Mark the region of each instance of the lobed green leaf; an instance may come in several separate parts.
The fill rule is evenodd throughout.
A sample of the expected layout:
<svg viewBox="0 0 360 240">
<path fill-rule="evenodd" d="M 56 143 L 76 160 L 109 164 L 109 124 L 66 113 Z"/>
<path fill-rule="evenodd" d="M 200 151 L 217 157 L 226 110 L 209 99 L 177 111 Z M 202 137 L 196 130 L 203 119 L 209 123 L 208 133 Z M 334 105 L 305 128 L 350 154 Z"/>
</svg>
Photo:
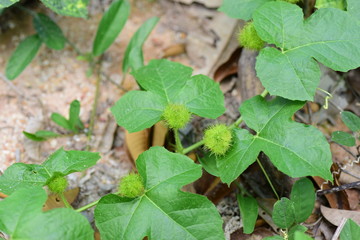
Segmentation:
<svg viewBox="0 0 360 240">
<path fill-rule="evenodd" d="M 163 240 L 174 239 L 172 240 L 195 239 L 212 239 L 217 240 L 224 239 L 224 235 L 222 231 L 222 221 L 215 207 L 206 197 L 194 194 L 182 192 L 179 189 L 184 185 L 194 181 L 201 176 L 201 166 L 196 164 L 190 159 L 183 155 L 175 153 L 171 153 L 161 147 L 154 147 L 140 155 L 136 162 L 137 168 L 145 184 L 145 192 L 142 196 L 135 198 L 127 198 L 111 194 L 102 198 L 95 209 L 95 217 L 97 226 L 103 239 L 123 239 L 134 240 L 143 239 L 146 235 L 150 239 Z"/>
<path fill-rule="evenodd" d="M 31 36 L 30 36 L 21 41 L 11 56 L 6 66 L 5 73 L 6 77 L 10 80 L 12 80 L 19 76 L 23 70 L 27 67 L 36 55 L 42 43 L 38 35 L 36 34 Z"/>
<path fill-rule="evenodd" d="M 340 240 L 353 240 L 357 239 L 360 235 L 360 226 L 355 222 L 351 219 L 348 219 L 345 224 L 340 234 Z"/>
<path fill-rule="evenodd" d="M 5 8 L 10 6 L 14 4 L 20 0 L 0 0 L 0 8 Z"/>
<path fill-rule="evenodd" d="M 136 70 L 144 65 L 143 62 L 143 58 L 142 47 L 145 41 L 148 37 L 153 29 L 155 27 L 159 20 L 160 19 L 156 17 L 152 17 L 145 22 L 141 26 L 136 32 L 131 39 L 125 51 L 122 68 L 123 73 L 126 73 L 129 69 Z"/>
<path fill-rule="evenodd" d="M 71 240 L 76 239 L 83 240 L 94 239 L 93 234 L 93 230 L 85 217 L 68 208 L 59 208 L 50 210 L 46 212 L 42 212 L 42 208 L 47 198 L 46 192 L 40 187 L 29 187 L 27 188 L 22 188 L 15 192 L 4 200 L 0 202 L 0 231 L 2 231 L 9 235 L 11 239 L 25 239 L 29 240 L 48 239 L 56 239 Z"/>
<path fill-rule="evenodd" d="M 241 115 L 248 126 L 256 132 L 256 135 L 252 135 L 245 129 L 234 129 L 234 143 L 225 156 L 216 158 L 217 164 L 222 181 L 229 184 L 234 180 L 251 164 L 256 161 L 258 154 L 262 151 L 269 157 L 271 161 L 279 170 L 292 177 L 315 176 L 320 176 L 326 179 L 333 179 L 330 171 L 330 167 L 332 163 L 330 148 L 328 142 L 319 130 L 313 127 L 291 121 L 291 116 L 299 109 L 303 106 L 304 102 L 294 101 L 290 101 L 279 97 L 269 102 L 260 96 L 256 96 L 244 102 L 240 108 Z"/>
<path fill-rule="evenodd" d="M 65 176 L 73 172 L 80 172 L 96 164 L 96 162 L 100 159 L 100 155 L 96 153 L 81 151 L 66 151 L 61 148 L 49 156 L 47 160 L 40 165 L 34 164 L 15 163 L 5 170 L 4 174 L 0 178 L 0 191 L 6 194 L 10 194 L 19 188 L 29 186 L 44 186 L 53 176 Z"/>
<path fill-rule="evenodd" d="M 320 72 L 318 64 L 312 58 L 337 71 L 347 71 L 360 66 L 360 51 L 356 46 L 360 39 L 360 24 L 354 24 L 354 18 L 347 12 L 332 8 L 326 8 L 317 10 L 314 14 L 304 21 L 301 8 L 296 5 L 280 1 L 266 3 L 255 11 L 253 17 L 256 30 L 259 36 L 268 43 L 275 44 L 280 50 L 269 47 L 262 49 L 257 59 L 256 68 L 258 76 L 265 87 L 271 94 L 294 100 L 312 100 L 320 78 Z M 333 24 L 333 19 L 337 19 L 336 24 Z"/>
<path fill-rule="evenodd" d="M 57 50 L 60 50 L 64 48 L 66 41 L 66 39 L 62 31 L 58 25 L 50 18 L 42 13 L 39 13 L 34 16 L 33 20 L 34 28 L 36 29 L 37 33 L 41 40 L 41 41 L 45 43 L 47 47 Z"/>
<path fill-rule="evenodd" d="M 130 13 L 130 3 L 126 0 L 117 0 L 111 3 L 109 8 L 104 14 L 99 25 L 93 45 L 93 52 L 92 50 L 94 56 L 98 56 L 105 52 L 115 40 L 123 28 L 127 20 Z"/>
<path fill-rule="evenodd" d="M 241 19 L 247 21 L 251 19 L 254 11 L 259 7 L 266 3 L 275 0 L 224 0 L 221 6 L 218 10 L 224 13 L 233 18 Z"/>
<path fill-rule="evenodd" d="M 347 1 L 345 0 L 317 0 L 315 4 L 315 7 L 319 9 L 322 8 L 326 8 L 330 7 L 337 8 L 343 10 L 345 10 L 347 5 L 346 4 Z"/>
</svg>

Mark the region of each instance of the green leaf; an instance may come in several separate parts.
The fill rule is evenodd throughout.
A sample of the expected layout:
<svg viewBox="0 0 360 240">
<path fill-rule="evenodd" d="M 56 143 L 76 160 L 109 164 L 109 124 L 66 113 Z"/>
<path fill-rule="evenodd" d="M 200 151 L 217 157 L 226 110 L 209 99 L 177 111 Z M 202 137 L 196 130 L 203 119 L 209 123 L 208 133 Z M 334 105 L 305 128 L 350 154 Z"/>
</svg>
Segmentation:
<svg viewBox="0 0 360 240">
<path fill-rule="evenodd" d="M 294 203 L 290 200 L 286 198 L 281 198 L 281 199 L 277 201 L 274 205 L 272 216 L 272 218 L 275 224 L 281 228 L 286 229 L 290 227 L 295 221 L 295 212 Z"/>
<path fill-rule="evenodd" d="M 46 141 L 47 139 L 43 137 L 36 136 L 36 134 L 31 133 L 24 131 L 23 132 L 24 136 L 29 139 L 35 141 L 41 142 L 42 141 Z"/>
<path fill-rule="evenodd" d="M 360 21 L 360 6 L 358 1 L 356 0 L 347 0 L 347 10 L 356 20 L 357 18 L 358 24 Z"/>
<path fill-rule="evenodd" d="M 58 125 L 68 130 L 72 130 L 72 129 L 69 122 L 65 117 L 58 113 L 52 113 L 51 118 L 51 120 L 57 124 Z"/>
<path fill-rule="evenodd" d="M 353 135 L 346 132 L 340 131 L 336 131 L 332 133 L 332 137 L 331 140 L 342 145 L 351 147 L 356 145 L 356 141 L 354 136 Z"/>
<path fill-rule="evenodd" d="M 52 10 L 57 13 L 61 15 L 77 17 L 86 18 L 88 14 L 87 6 L 89 2 L 89 0 L 60 0 L 62 1 L 56 0 L 41 0 L 45 6 L 49 7 Z"/>
<path fill-rule="evenodd" d="M 266 3 L 275 0 L 224 0 L 221 6 L 218 10 L 224 13 L 233 18 L 241 19 L 247 21 L 251 19 L 254 11 L 259 7 Z"/>
<path fill-rule="evenodd" d="M 271 44 L 275 44 L 280 50 L 273 48 L 266 48 L 262 49 L 257 59 L 256 68 L 258 76 L 265 87 L 271 94 L 294 100 L 312 100 L 320 78 L 320 71 L 318 65 L 313 58 L 332 69 L 345 72 L 349 70 L 360 66 L 360 51 L 354 51 L 360 39 L 360 25 L 353 24 L 353 17 L 348 13 L 338 9 L 330 8 L 319 9 L 305 21 L 303 19 L 302 9 L 296 5 L 280 1 L 265 4 L 256 10 L 253 15 L 255 28 L 260 38 Z M 337 19 L 337 24 L 333 24 L 333 19 Z"/>
<path fill-rule="evenodd" d="M 93 239 L 93 230 L 85 217 L 68 208 L 58 208 L 50 210 L 46 212 L 42 212 L 42 208 L 47 198 L 46 192 L 40 187 L 32 187 L 28 188 L 22 188 L 15 192 L 10 196 L 0 202 L 0 230 L 6 233 L 12 239 L 24 239 L 28 240 L 49 239 L 61 239 L 66 240 L 81 239 L 85 240 L 89 239 Z"/>
<path fill-rule="evenodd" d="M 60 135 L 54 132 L 45 130 L 40 130 L 36 132 L 35 135 L 35 136 L 43 138 L 52 138 L 60 136 Z"/>
<path fill-rule="evenodd" d="M 360 234 L 360 227 L 357 223 L 350 219 L 348 219 L 345 224 L 340 234 L 340 240 L 356 240 L 359 238 Z"/>
<path fill-rule="evenodd" d="M 32 164 L 16 163 L 7 168 L 3 175 L 0 178 L 0 191 L 6 194 L 10 194 L 19 188 L 25 186 L 44 186 L 53 176 L 65 176 L 73 172 L 80 172 L 96 164 L 100 157 L 98 153 L 87 152 L 83 151 L 66 151 L 61 148 L 55 152 L 44 162 L 40 165 Z"/>
<path fill-rule="evenodd" d="M 199 161 L 203 168 L 209 173 L 214 176 L 220 177 L 220 173 L 217 166 L 216 156 L 214 154 L 210 154 L 208 153 L 202 158 L 198 158 Z"/>
<path fill-rule="evenodd" d="M 115 40 L 123 28 L 127 20 L 130 13 L 130 5 L 128 0 L 117 0 L 111 3 L 109 8 L 104 14 L 99 25 L 93 45 L 93 52 L 92 50 L 94 56 L 98 56 L 105 52 Z"/>
<path fill-rule="evenodd" d="M 243 232 L 246 234 L 250 234 L 254 231 L 255 225 L 258 215 L 258 205 L 256 199 L 252 197 L 245 197 L 238 193 L 237 197 L 238 203 L 240 210 L 241 217 L 243 224 Z"/>
<path fill-rule="evenodd" d="M 330 8 L 328 7 L 337 8 L 343 10 L 346 8 L 346 1 L 344 0 L 317 0 L 315 4 L 315 7 L 319 9 L 322 8 Z"/>
<path fill-rule="evenodd" d="M 308 235 L 302 232 L 298 231 L 297 230 L 294 234 L 294 240 L 313 240 L 313 238 L 312 238 Z"/>
<path fill-rule="evenodd" d="M 244 102 L 240 108 L 241 114 L 248 127 L 255 131 L 257 135 L 252 135 L 245 129 L 234 129 L 234 143 L 225 156 L 217 158 L 217 164 L 222 181 L 229 184 L 234 180 L 251 164 L 256 161 L 258 154 L 262 151 L 269 157 L 271 161 L 279 170 L 292 177 L 315 176 L 320 176 L 325 179 L 333 179 L 330 170 L 332 163 L 330 148 L 326 139 L 320 131 L 314 127 L 298 123 L 291 120 L 291 116 L 304 105 L 304 102 L 292 101 L 278 97 L 274 100 L 268 102 L 260 96 L 256 96 Z"/>
<path fill-rule="evenodd" d="M 277 236 L 274 236 L 263 238 L 263 240 L 284 240 L 284 238 L 280 236 L 276 235 Z"/>
<path fill-rule="evenodd" d="M 134 132 L 142 130 L 150 127 L 160 120 L 163 111 L 166 105 L 162 98 L 159 97 L 151 92 L 139 91 L 132 91 L 127 93 L 118 101 L 115 104 L 111 109 L 111 113 L 112 112 L 118 124 L 119 125 L 124 127 L 130 132 Z"/>
<path fill-rule="evenodd" d="M 341 118 L 342 120 L 345 124 L 351 131 L 356 132 L 360 131 L 360 118 L 354 114 L 350 112 L 346 111 L 342 111 L 344 112 L 341 112 Z"/>
<path fill-rule="evenodd" d="M 5 8 L 10 6 L 14 4 L 20 0 L 0 0 L 0 8 Z"/>
<path fill-rule="evenodd" d="M 178 190 L 183 186 L 194 181 L 202 175 L 201 166 L 196 164 L 190 159 L 183 155 L 169 152 L 161 147 L 154 147 L 140 155 L 136 162 L 138 171 L 144 181 L 145 188 L 145 192 L 142 196 L 135 198 L 127 198 L 111 194 L 102 198 L 95 209 L 95 213 L 96 225 L 100 231 L 102 239 L 120 239 L 135 240 L 142 239 L 147 236 L 151 239 L 161 240 L 206 239 L 212 239 L 216 240 L 225 239 L 222 229 L 222 221 L 215 207 L 206 197 L 190 193 L 186 193 Z"/>
<path fill-rule="evenodd" d="M 293 200 L 295 212 L 295 219 L 297 223 L 301 223 L 305 221 L 311 214 L 314 208 L 316 197 L 316 195 L 314 191 L 314 187 L 312 183 L 309 179 L 305 178 L 303 178 L 297 181 L 296 181 L 292 188 L 290 198 L 292 202 Z"/>
<path fill-rule="evenodd" d="M 156 25 L 159 20 L 159 18 L 155 17 L 149 19 L 144 23 L 142 25 L 136 32 L 133 36 L 128 45 L 125 52 L 122 67 L 123 73 L 126 73 L 129 69 L 136 70 L 140 67 L 144 66 L 143 65 L 143 60 L 142 47 L 145 41 L 148 37 L 153 29 Z"/>
<path fill-rule="evenodd" d="M 66 41 L 65 36 L 64 36 L 62 31 L 58 25 L 47 16 L 41 13 L 34 15 L 33 21 L 34 27 L 36 30 L 42 42 L 44 42 L 47 46 L 48 47 L 56 50 L 60 50 L 64 48 Z"/>
<path fill-rule="evenodd" d="M 5 72 L 6 76 L 9 80 L 12 80 L 19 76 L 22 71 L 27 67 L 36 55 L 42 43 L 38 35 L 36 34 L 26 38 L 20 42 L 16 49 L 11 56 L 6 66 Z"/>
<path fill-rule="evenodd" d="M 124 127 L 130 132 L 138 131 L 150 127 L 161 119 L 162 112 L 168 104 L 184 104 L 190 112 L 203 117 L 212 118 L 216 118 L 222 114 L 225 110 L 224 103 L 224 97 L 220 89 L 218 84 L 211 79 L 203 75 L 196 75 L 191 77 L 192 69 L 181 64 L 162 59 L 163 60 L 153 60 L 146 66 L 140 68 L 132 73 L 141 87 L 148 91 L 133 91 L 124 95 L 111 109 L 119 125 Z"/>
<path fill-rule="evenodd" d="M 71 102 L 69 112 L 69 120 L 68 122 L 73 132 L 78 132 L 78 129 L 83 129 L 84 127 L 82 121 L 81 121 L 79 116 L 80 114 L 80 102 L 77 100 L 75 100 Z"/>
<path fill-rule="evenodd" d="M 295 225 L 289 229 L 288 234 L 288 239 L 291 240 L 295 240 L 295 233 L 297 232 L 301 232 L 303 233 L 307 231 L 307 228 L 305 226 L 301 225 L 297 224 L 299 225 Z M 296 211 L 295 212 L 296 214 Z"/>
</svg>

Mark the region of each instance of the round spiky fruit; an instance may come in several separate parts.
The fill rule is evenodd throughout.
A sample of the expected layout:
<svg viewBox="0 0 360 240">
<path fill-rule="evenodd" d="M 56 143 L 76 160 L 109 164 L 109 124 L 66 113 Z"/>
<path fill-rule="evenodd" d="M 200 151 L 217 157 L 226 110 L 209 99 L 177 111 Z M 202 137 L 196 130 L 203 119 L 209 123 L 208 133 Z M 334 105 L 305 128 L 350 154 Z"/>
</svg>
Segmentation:
<svg viewBox="0 0 360 240">
<path fill-rule="evenodd" d="M 119 194 L 126 197 L 133 198 L 140 196 L 144 193 L 144 185 L 142 179 L 142 178 L 139 174 L 131 173 L 130 174 L 122 178 L 120 183 L 119 186 Z"/>
<path fill-rule="evenodd" d="M 185 105 L 179 104 L 170 104 L 168 105 L 167 105 L 164 111 L 162 116 L 166 123 L 169 128 L 174 129 L 179 129 L 185 127 L 185 125 L 189 122 L 191 115 L 191 114 Z"/>
<path fill-rule="evenodd" d="M 259 37 L 255 29 L 253 22 L 248 22 L 240 32 L 238 36 L 238 38 L 239 44 L 245 48 L 253 50 L 261 50 L 264 46 L 265 42 Z"/>
<path fill-rule="evenodd" d="M 57 177 L 52 178 L 48 183 L 47 185 L 51 192 L 59 194 L 64 192 L 68 185 L 67 179 L 65 177 L 61 176 L 57 176 Z"/>
<path fill-rule="evenodd" d="M 205 131 L 204 136 L 204 144 L 206 148 L 216 155 L 220 156 L 225 154 L 231 145 L 232 135 L 232 133 L 230 129 L 224 124 L 220 124 L 212 126 Z"/>
</svg>

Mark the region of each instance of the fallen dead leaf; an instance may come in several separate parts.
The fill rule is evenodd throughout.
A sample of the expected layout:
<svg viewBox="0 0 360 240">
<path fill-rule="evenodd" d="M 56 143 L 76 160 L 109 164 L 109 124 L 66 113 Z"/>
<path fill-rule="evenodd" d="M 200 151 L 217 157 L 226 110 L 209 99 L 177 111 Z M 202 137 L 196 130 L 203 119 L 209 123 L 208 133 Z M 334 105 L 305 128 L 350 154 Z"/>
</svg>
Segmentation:
<svg viewBox="0 0 360 240">
<path fill-rule="evenodd" d="M 355 211 L 343 210 L 331 208 L 326 207 L 322 205 L 320 208 L 323 215 L 329 222 L 336 226 L 339 226 L 343 218 L 351 219 L 357 223 L 358 224 L 360 224 L 360 212 Z"/>
</svg>

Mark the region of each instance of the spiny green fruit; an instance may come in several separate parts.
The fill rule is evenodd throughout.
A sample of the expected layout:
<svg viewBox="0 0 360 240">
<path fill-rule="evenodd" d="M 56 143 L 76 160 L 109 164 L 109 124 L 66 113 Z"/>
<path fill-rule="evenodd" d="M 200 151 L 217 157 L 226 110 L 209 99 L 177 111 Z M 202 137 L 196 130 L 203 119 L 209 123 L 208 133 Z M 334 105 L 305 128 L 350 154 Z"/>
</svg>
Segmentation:
<svg viewBox="0 0 360 240">
<path fill-rule="evenodd" d="M 206 148 L 216 155 L 224 155 L 227 151 L 231 145 L 232 135 L 231 130 L 224 124 L 220 124 L 212 126 L 205 131 L 204 136 L 204 144 Z"/>
<path fill-rule="evenodd" d="M 179 104 L 170 104 L 168 105 L 167 105 L 164 111 L 162 116 L 169 128 L 174 129 L 179 129 L 184 127 L 188 122 L 190 120 L 191 114 L 185 105 Z"/>
<path fill-rule="evenodd" d="M 142 178 L 139 174 L 131 173 L 130 174 L 122 178 L 120 183 L 119 186 L 119 194 L 126 197 L 133 198 L 140 196 L 144 193 L 144 185 L 142 179 Z"/>
<path fill-rule="evenodd" d="M 67 187 L 68 185 L 67 179 L 65 177 L 61 176 L 57 176 L 57 177 L 52 178 L 48 183 L 47 185 L 51 192 L 56 193 L 63 193 Z"/>
<path fill-rule="evenodd" d="M 238 36 L 238 38 L 239 44 L 245 48 L 255 50 L 261 50 L 264 46 L 265 42 L 259 37 L 255 29 L 253 22 L 248 22 L 240 32 Z"/>
</svg>

